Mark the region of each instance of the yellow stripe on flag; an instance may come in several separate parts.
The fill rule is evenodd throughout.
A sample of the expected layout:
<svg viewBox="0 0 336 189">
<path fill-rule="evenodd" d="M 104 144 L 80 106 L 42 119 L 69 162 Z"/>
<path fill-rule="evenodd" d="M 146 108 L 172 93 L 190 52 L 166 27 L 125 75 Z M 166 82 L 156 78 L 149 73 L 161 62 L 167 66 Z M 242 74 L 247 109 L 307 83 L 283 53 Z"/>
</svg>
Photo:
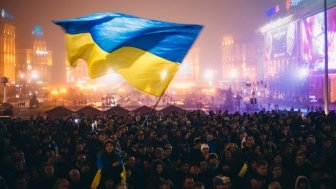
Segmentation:
<svg viewBox="0 0 336 189">
<path fill-rule="evenodd" d="M 157 96 L 162 96 L 165 90 L 173 78 L 179 67 L 179 64 L 165 59 L 143 50 L 133 47 L 122 47 L 110 53 L 104 51 L 94 43 L 90 34 L 88 33 L 83 33 L 74 35 L 66 34 L 67 48 L 68 58 L 72 66 L 76 66 L 77 59 L 83 59 L 86 61 L 90 77 L 95 78 L 107 74 L 111 69 L 121 75 L 132 85 L 142 91 Z"/>
</svg>

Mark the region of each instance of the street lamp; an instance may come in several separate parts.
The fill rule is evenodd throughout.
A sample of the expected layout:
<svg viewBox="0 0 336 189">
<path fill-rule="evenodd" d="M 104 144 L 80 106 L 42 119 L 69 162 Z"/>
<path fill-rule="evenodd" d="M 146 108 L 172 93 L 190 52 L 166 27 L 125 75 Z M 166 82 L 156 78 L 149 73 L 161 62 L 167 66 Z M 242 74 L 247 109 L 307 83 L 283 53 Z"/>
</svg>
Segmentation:
<svg viewBox="0 0 336 189">
<path fill-rule="evenodd" d="M 57 105 L 57 97 L 59 93 L 58 90 L 52 90 L 52 92 L 51 93 L 54 98 L 55 106 Z"/>
<path fill-rule="evenodd" d="M 204 76 L 206 80 L 209 84 L 210 87 L 212 84 L 212 80 L 213 82 L 215 72 L 213 70 L 209 69 L 210 70 L 206 70 L 204 74 Z"/>
<path fill-rule="evenodd" d="M 238 77 L 238 73 L 236 69 L 234 69 L 234 68 L 230 70 L 229 75 L 232 80 L 234 80 Z"/>
<path fill-rule="evenodd" d="M 59 91 L 60 95 L 61 93 L 61 97 L 63 100 L 63 107 L 65 104 L 65 99 L 64 99 L 67 92 L 66 88 L 61 88 Z"/>
</svg>

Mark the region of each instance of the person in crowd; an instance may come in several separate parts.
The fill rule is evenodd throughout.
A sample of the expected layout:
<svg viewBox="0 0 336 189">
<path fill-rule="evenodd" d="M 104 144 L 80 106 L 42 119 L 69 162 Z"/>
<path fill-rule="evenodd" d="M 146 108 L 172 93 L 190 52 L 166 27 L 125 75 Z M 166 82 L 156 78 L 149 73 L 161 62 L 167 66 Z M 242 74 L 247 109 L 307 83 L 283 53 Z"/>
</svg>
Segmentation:
<svg viewBox="0 0 336 189">
<path fill-rule="evenodd" d="M 204 184 L 200 182 L 196 182 L 194 185 L 194 188 L 197 189 L 205 189 L 205 188 Z"/>
<path fill-rule="evenodd" d="M 223 176 L 215 176 L 213 179 L 213 188 L 216 189 L 231 189 L 231 182 L 229 177 Z"/>
<path fill-rule="evenodd" d="M 215 177 L 224 177 L 230 178 L 231 188 L 280 188 L 273 182 L 278 182 L 282 188 L 309 188 L 324 189 L 335 188 L 336 174 L 334 170 L 336 166 L 336 112 L 331 112 L 326 116 L 323 112 L 313 111 L 304 116 L 300 112 L 262 111 L 254 113 L 230 113 L 226 111 L 218 111 L 206 112 L 201 110 L 187 111 L 182 114 L 170 114 L 166 116 L 153 114 L 147 124 L 140 131 L 141 120 L 146 120 L 142 114 L 122 116 L 113 115 L 105 117 L 99 116 L 93 118 L 81 116 L 80 123 L 75 123 L 73 116 L 66 116 L 60 119 L 54 118 L 35 117 L 28 120 L 18 119 L 1 120 L 1 145 L 0 170 L 0 185 L 5 182 L 9 188 L 50 189 L 57 183 L 58 178 L 67 178 L 63 188 L 72 188 L 79 173 L 79 180 L 83 189 L 89 188 L 95 177 L 96 169 L 101 169 L 101 177 L 99 189 L 114 189 L 122 180 L 120 175 L 125 161 L 127 187 L 131 189 L 152 188 L 213 188 Z M 70 171 L 77 174 L 71 178 Z M 173 185 L 167 184 L 170 179 Z M 95 123 L 95 129 L 90 128 Z"/>
<path fill-rule="evenodd" d="M 97 165 L 98 169 L 101 169 L 101 176 L 99 184 L 99 188 L 104 188 L 102 187 L 106 184 L 105 182 L 109 180 L 112 180 L 115 185 L 121 183 L 121 174 L 123 170 L 123 164 L 121 156 L 119 152 L 115 149 L 113 145 L 113 141 L 109 139 L 106 139 L 104 143 L 104 149 L 99 153 L 97 161 Z"/>
<path fill-rule="evenodd" d="M 160 185 L 160 188 L 158 189 L 172 189 L 174 186 L 172 182 L 173 181 L 167 180 L 163 180 Z"/>
<path fill-rule="evenodd" d="M 214 153 L 209 153 L 206 158 L 207 166 L 205 171 L 201 173 L 200 178 L 201 178 L 201 182 L 204 183 L 205 187 L 208 188 L 212 188 L 213 181 L 213 177 L 214 177 L 220 173 L 219 164 L 218 156 Z"/>
<path fill-rule="evenodd" d="M 81 177 L 80 173 L 77 169 L 73 169 L 69 171 L 69 179 L 70 183 L 68 184 L 70 184 L 69 188 L 72 189 L 84 189 L 83 185 L 81 181 Z"/>
<path fill-rule="evenodd" d="M 12 177 L 10 183 L 9 188 L 12 189 L 28 189 L 28 181 L 26 177 L 24 175 L 20 174 L 21 175 L 16 175 Z"/>
<path fill-rule="evenodd" d="M 115 188 L 116 189 L 128 189 L 128 188 L 127 184 L 126 184 L 120 183 L 122 184 L 118 184 Z"/>
<path fill-rule="evenodd" d="M 62 179 L 58 179 L 53 186 L 52 189 L 70 189 L 69 186 L 69 181 L 67 179 L 61 178 Z"/>
<path fill-rule="evenodd" d="M 44 163 L 43 166 L 43 174 L 40 185 L 41 188 L 50 189 L 51 189 L 57 180 L 58 178 L 55 174 L 55 172 L 53 164 L 48 163 Z"/>
<path fill-rule="evenodd" d="M 157 159 L 153 161 L 151 165 L 149 178 L 147 180 L 147 189 L 155 189 L 165 180 L 170 180 L 170 178 L 167 171 L 165 163 L 160 159 Z"/>
<path fill-rule="evenodd" d="M 306 176 L 300 176 L 296 177 L 295 185 L 295 189 L 311 189 L 311 187 L 310 182 Z"/>
<path fill-rule="evenodd" d="M 81 161 L 79 170 L 80 174 L 81 182 L 83 188 L 90 188 L 91 183 L 94 177 L 94 171 L 92 167 L 91 168 L 90 164 L 88 160 L 86 160 L 82 162 Z"/>
<path fill-rule="evenodd" d="M 312 171 L 312 167 L 311 163 L 307 160 L 306 159 L 305 155 L 303 153 L 299 152 L 296 156 L 295 158 L 295 162 L 292 168 L 291 172 L 295 177 L 300 176 L 304 176 L 308 177 L 310 172 Z"/>
<path fill-rule="evenodd" d="M 266 189 L 282 189 L 282 188 L 279 182 L 271 182 L 268 186 L 268 188 Z"/>
<path fill-rule="evenodd" d="M 193 177 L 189 175 L 186 175 L 183 180 L 183 189 L 193 189 L 195 184 Z"/>
<path fill-rule="evenodd" d="M 255 171 L 247 178 L 248 187 L 250 188 L 257 189 L 266 189 L 269 183 L 270 179 L 268 176 L 268 173 L 267 162 L 263 160 L 261 160 L 257 162 Z"/>
<path fill-rule="evenodd" d="M 277 182 L 284 188 L 289 188 L 294 185 L 293 179 L 286 174 L 285 174 L 281 165 L 280 164 L 276 164 L 271 167 L 271 176 L 270 180 L 273 182 Z"/>
<path fill-rule="evenodd" d="M 210 153 L 209 149 L 209 145 L 205 143 L 203 143 L 200 148 L 202 155 L 203 160 L 206 160 L 207 155 Z"/>
</svg>

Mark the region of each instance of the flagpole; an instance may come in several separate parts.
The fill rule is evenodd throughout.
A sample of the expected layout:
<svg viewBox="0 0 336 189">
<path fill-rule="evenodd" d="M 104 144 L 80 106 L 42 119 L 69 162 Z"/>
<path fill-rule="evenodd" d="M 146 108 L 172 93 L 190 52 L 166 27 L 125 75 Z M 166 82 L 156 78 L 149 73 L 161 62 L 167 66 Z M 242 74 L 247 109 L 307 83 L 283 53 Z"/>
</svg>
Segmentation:
<svg viewBox="0 0 336 189">
<path fill-rule="evenodd" d="M 138 134 L 140 132 L 147 121 L 149 117 L 154 111 L 160 101 L 162 97 L 163 96 L 160 96 L 157 101 L 156 103 L 150 112 L 146 117 L 139 129 L 137 131 L 130 143 L 128 147 L 127 148 L 128 150 L 129 146 L 130 148 L 134 140 Z M 127 151 L 126 152 L 127 154 Z"/>
<path fill-rule="evenodd" d="M 324 32 L 325 50 L 325 64 L 324 81 L 324 111 L 328 116 L 329 110 L 329 88 L 328 83 L 329 85 L 328 70 L 328 40 L 327 25 L 328 27 L 327 20 L 327 0 L 324 0 Z"/>
</svg>

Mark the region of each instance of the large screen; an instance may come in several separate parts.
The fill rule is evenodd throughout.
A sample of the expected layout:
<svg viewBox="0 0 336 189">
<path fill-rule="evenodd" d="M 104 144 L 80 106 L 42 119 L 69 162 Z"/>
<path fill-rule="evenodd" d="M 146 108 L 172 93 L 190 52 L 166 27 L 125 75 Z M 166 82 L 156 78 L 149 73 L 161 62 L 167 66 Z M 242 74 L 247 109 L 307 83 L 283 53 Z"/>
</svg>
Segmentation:
<svg viewBox="0 0 336 189">
<path fill-rule="evenodd" d="M 296 24 L 297 23 L 293 22 L 292 23 L 281 26 L 274 30 L 268 32 L 265 36 L 265 56 L 266 60 L 270 60 L 288 58 L 295 56 L 296 56 L 296 47 L 297 49 L 296 40 Z"/>
<path fill-rule="evenodd" d="M 322 11 L 321 13 L 302 19 L 301 24 L 301 38 L 302 56 L 304 63 L 309 65 L 310 70 L 315 71 L 320 71 L 324 70 L 324 60 L 325 56 L 324 49 L 325 44 L 324 41 L 324 14 Z M 328 62 L 328 66 L 329 70 L 336 70 L 336 8 L 328 9 L 327 15 L 328 25 L 327 29 L 328 35 L 328 53 L 329 57 Z"/>
</svg>

